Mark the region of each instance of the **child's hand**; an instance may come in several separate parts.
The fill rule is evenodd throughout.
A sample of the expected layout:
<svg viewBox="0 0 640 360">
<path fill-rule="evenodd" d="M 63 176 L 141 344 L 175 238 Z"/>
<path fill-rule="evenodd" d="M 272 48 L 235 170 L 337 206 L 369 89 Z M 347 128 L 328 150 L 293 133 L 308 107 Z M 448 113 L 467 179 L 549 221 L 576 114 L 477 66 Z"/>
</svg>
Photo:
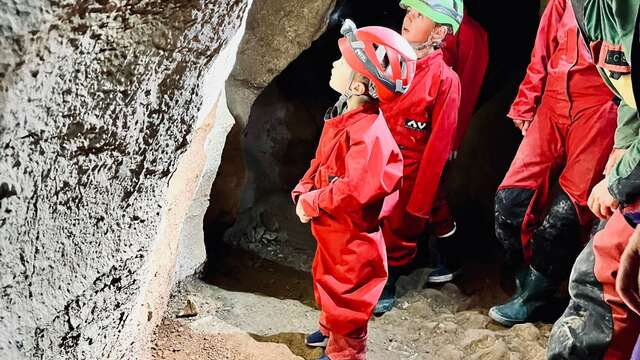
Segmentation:
<svg viewBox="0 0 640 360">
<path fill-rule="evenodd" d="M 311 219 L 311 217 L 307 216 L 303 209 L 301 201 L 298 201 L 296 207 L 296 213 L 302 223 L 308 223 Z"/>
<path fill-rule="evenodd" d="M 588 205 L 592 212 L 600 219 L 608 219 L 619 206 L 618 202 L 609 192 L 607 185 L 607 179 L 605 178 L 598 183 L 592 190 L 588 200 Z"/>
<path fill-rule="evenodd" d="M 531 121 L 519 120 L 513 120 L 515 126 L 521 131 L 523 137 L 526 133 L 531 124 Z"/>
</svg>

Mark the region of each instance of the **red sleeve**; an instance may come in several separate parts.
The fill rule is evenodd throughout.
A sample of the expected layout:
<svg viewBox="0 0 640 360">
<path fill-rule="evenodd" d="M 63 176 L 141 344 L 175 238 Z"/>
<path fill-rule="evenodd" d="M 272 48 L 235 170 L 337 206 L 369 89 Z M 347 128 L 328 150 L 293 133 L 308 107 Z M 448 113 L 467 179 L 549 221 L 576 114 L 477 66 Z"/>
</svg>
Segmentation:
<svg viewBox="0 0 640 360">
<path fill-rule="evenodd" d="M 443 77 L 432 112 L 432 132 L 421 159 L 414 188 L 407 206 L 407 211 L 417 216 L 425 218 L 430 217 L 431 209 L 447 159 L 452 151 L 456 130 L 460 100 L 460 83 L 456 74 L 450 71 L 450 76 Z"/>
<path fill-rule="evenodd" d="M 345 176 L 338 178 L 326 187 L 303 194 L 299 197 L 305 212 L 309 217 L 316 217 L 320 215 L 320 210 L 330 213 L 338 211 L 352 211 L 357 210 L 368 204 L 381 199 L 396 190 L 399 186 L 402 175 L 402 159 L 399 151 L 391 135 L 385 136 L 379 136 L 374 132 L 379 130 L 372 128 L 360 137 L 352 136 L 350 147 L 345 157 Z"/>
<path fill-rule="evenodd" d="M 299 196 L 312 190 L 314 186 L 314 177 L 317 171 L 319 162 L 316 158 L 311 160 L 309 169 L 305 173 L 302 178 L 293 190 L 291 194 L 294 204 L 296 204 Z"/>
<path fill-rule="evenodd" d="M 529 121 L 533 120 L 538 105 L 545 87 L 547 74 L 547 63 L 558 45 L 558 40 L 556 35 L 560 21 L 564 13 L 566 0 L 553 0 L 547 6 L 541 18 L 530 62 L 525 77 L 520 86 L 517 96 L 512 105 L 510 111 L 507 116 L 514 120 L 524 120 Z"/>
<path fill-rule="evenodd" d="M 453 149 L 457 150 L 461 144 L 473 114 L 480 92 L 489 61 L 489 55 L 487 35 L 483 28 L 473 19 L 465 15 L 464 19 L 457 34 L 457 61 L 452 65 L 459 77 L 461 86 L 461 96 L 456 138 Z"/>
</svg>

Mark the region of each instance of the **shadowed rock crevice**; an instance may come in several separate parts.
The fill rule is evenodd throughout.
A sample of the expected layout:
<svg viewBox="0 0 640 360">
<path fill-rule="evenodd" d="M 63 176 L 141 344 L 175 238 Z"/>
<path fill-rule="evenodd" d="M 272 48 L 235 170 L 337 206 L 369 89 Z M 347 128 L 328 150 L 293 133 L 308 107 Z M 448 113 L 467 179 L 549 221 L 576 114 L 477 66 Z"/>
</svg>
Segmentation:
<svg viewBox="0 0 640 360">
<path fill-rule="evenodd" d="M 222 251 L 217 245 L 223 240 L 250 250 L 275 261 L 281 260 L 294 267 L 304 269 L 305 250 L 315 246 L 307 227 L 297 221 L 289 193 L 306 169 L 313 155 L 322 127 L 324 111 L 337 100 L 338 94 L 328 87 L 331 65 L 339 56 L 337 44 L 340 20 L 350 16 L 359 26 L 382 25 L 399 29 L 404 13 L 394 1 L 339 1 L 333 9 L 326 30 L 271 80 L 277 67 L 283 65 L 281 59 L 271 55 L 282 53 L 279 49 L 257 47 L 249 56 L 241 51 L 233 73 L 227 84 L 230 108 L 237 122 L 226 143 L 221 167 L 212 191 L 212 201 L 204 222 L 209 256 L 213 259 Z M 506 114 L 528 64 L 538 22 L 539 1 L 518 3 L 519 18 L 502 18 L 478 1 L 465 1 L 468 13 L 482 25 L 488 33 L 490 50 L 489 66 L 474 117 L 456 161 L 448 167 L 449 200 L 465 242 L 461 248 L 462 255 L 474 261 L 495 262 L 499 248 L 493 233 L 493 196 L 512 159 L 521 137 Z M 258 38 L 267 43 L 284 43 L 288 35 L 281 34 L 282 23 L 266 18 L 269 12 L 258 12 L 255 7 L 249 21 L 251 25 L 240 49 L 252 49 Z M 495 5 L 501 8 L 514 8 L 513 4 L 500 0 Z M 278 230 L 273 232 L 265 218 L 278 225 Z M 297 14 L 295 10 L 285 16 L 286 21 Z"/>
</svg>

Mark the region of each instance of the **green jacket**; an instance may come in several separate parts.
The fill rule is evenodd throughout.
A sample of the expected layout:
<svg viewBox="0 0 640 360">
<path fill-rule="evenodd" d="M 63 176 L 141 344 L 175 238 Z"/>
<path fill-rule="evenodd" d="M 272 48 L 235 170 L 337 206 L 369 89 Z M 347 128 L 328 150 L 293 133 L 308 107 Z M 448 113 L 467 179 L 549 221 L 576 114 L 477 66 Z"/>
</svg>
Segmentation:
<svg viewBox="0 0 640 360">
<path fill-rule="evenodd" d="M 636 19 L 640 5 L 640 0 L 571 0 L 574 11 L 585 40 L 590 47 L 594 61 L 605 82 L 621 100 L 618 112 L 618 123 L 615 136 L 615 148 L 627 149 L 621 159 L 617 162 L 609 176 L 609 191 L 623 206 L 635 201 L 640 193 L 640 120 L 631 88 L 631 56 Z"/>
</svg>

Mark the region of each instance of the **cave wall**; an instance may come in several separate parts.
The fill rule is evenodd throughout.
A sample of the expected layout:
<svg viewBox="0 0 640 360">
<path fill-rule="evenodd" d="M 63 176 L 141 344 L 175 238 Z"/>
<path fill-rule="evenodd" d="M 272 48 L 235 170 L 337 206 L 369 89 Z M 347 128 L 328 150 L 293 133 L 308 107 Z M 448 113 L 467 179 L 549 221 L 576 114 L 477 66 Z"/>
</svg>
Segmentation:
<svg viewBox="0 0 640 360">
<path fill-rule="evenodd" d="M 284 69 L 263 89 L 262 81 L 257 87 L 246 86 L 243 91 L 250 93 L 258 88 L 261 92 L 252 103 L 253 96 L 243 98 L 243 108 L 236 115 L 242 122 L 247 113 L 246 107 L 251 106 L 248 123 L 238 135 L 243 142 L 238 142 L 228 165 L 229 173 L 247 181 L 234 183 L 240 195 L 225 216 L 225 224 L 215 223 L 220 231 L 235 223 L 224 235 L 215 232 L 213 238 L 224 237 L 225 241 L 256 251 L 263 256 L 301 268 L 303 253 L 313 251 L 315 243 L 306 227 L 290 217 L 294 210 L 288 194 L 307 167 L 321 130 L 324 110 L 337 99 L 337 94 L 328 87 L 331 64 L 339 55 L 337 47 L 340 18 L 353 18 L 358 26 L 381 25 L 399 29 L 404 13 L 395 1 L 350 0 L 338 2 L 331 15 L 326 31 Z M 451 204 L 470 255 L 482 254 L 482 258 L 494 261 L 497 245 L 493 233 L 493 196 L 506 171 L 522 138 L 506 115 L 529 61 L 539 18 L 540 0 L 529 0 L 515 3 L 504 0 L 495 1 L 490 8 L 480 1 L 469 0 L 464 2 L 468 12 L 488 31 L 490 61 L 475 115 L 456 162 L 449 166 L 447 185 Z M 247 79 L 263 79 L 262 72 L 269 73 L 270 69 L 262 64 L 247 62 L 241 73 Z M 496 17 L 495 8 L 505 9 L 522 15 L 516 17 Z M 262 59 L 268 53 L 254 52 L 254 58 Z M 240 155 L 244 156 L 244 164 L 237 161 Z M 284 248 L 285 257 L 277 252 Z M 264 26 L 278 26 L 272 23 Z"/>
<path fill-rule="evenodd" d="M 221 85 L 230 71 L 250 2 L 239 0 L 147 1 L 23 1 L 0 1 L 0 357 L 8 359 L 137 359 L 146 358 L 152 330 L 162 317 L 172 283 L 199 268 L 204 258 L 201 232 L 191 230 L 195 223 L 199 229 L 227 131 L 232 124 Z M 203 90 L 203 79 L 216 83 Z"/>
<path fill-rule="evenodd" d="M 235 121 L 226 141 L 221 165 L 211 192 L 211 198 L 215 200 L 215 205 L 209 208 L 205 217 L 205 236 L 210 247 L 207 251 L 210 257 L 216 256 L 219 249 L 213 249 L 221 240 L 225 231 L 235 223 L 238 210 L 240 209 L 247 174 L 244 158 L 245 153 L 244 148 L 245 128 L 249 120 L 251 107 L 256 98 L 271 81 L 280 72 L 318 37 L 323 33 L 329 20 L 329 15 L 335 4 L 335 0 L 313 0 L 302 3 L 289 0 L 264 0 L 254 4 L 249 12 L 245 34 L 240 46 L 236 63 L 226 84 L 227 102 Z"/>
</svg>

